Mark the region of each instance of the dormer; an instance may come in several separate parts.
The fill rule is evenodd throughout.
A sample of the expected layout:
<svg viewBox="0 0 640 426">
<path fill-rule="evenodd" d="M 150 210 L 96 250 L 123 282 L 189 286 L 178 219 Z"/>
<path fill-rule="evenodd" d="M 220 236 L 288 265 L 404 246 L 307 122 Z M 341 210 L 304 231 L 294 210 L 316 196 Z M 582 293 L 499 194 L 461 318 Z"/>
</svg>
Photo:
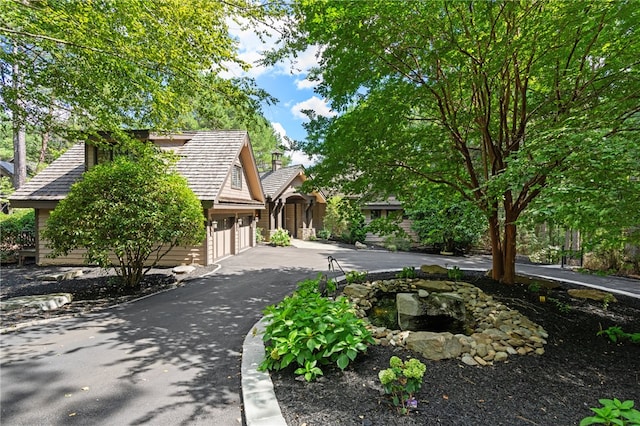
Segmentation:
<svg viewBox="0 0 640 426">
<path fill-rule="evenodd" d="M 112 137 L 110 132 L 99 132 L 97 138 L 89 139 L 85 145 L 85 169 L 88 170 L 94 166 L 105 162 L 112 161 L 115 155 L 122 154 L 117 146 L 117 141 Z M 164 133 L 153 133 L 148 130 L 133 130 L 128 132 L 132 136 L 140 141 L 152 143 L 163 151 L 169 151 L 176 152 L 187 142 L 193 138 L 193 134 L 185 133 L 174 134 Z M 95 143 L 99 140 L 99 146 Z"/>
</svg>

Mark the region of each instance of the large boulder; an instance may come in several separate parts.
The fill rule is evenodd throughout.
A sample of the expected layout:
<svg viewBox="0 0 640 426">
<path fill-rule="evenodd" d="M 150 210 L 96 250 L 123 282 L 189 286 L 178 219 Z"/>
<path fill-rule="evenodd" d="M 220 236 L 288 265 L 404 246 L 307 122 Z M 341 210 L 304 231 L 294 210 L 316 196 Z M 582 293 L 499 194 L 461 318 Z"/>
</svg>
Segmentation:
<svg viewBox="0 0 640 426">
<path fill-rule="evenodd" d="M 566 292 L 572 297 L 577 298 L 589 299 L 602 302 L 606 301 L 611 302 L 617 302 L 617 299 L 613 295 L 613 294 L 595 289 L 570 289 Z"/>
<path fill-rule="evenodd" d="M 360 284 L 350 284 L 346 286 L 343 291 L 343 294 L 351 298 L 360 298 L 360 299 L 368 297 L 371 288 L 368 286 Z"/>
<path fill-rule="evenodd" d="M 407 338 L 405 344 L 407 348 L 419 353 L 427 359 L 434 360 L 438 360 L 456 358 L 460 356 L 462 352 L 462 345 L 459 339 L 454 335 L 450 333 L 418 332 L 412 332 Z"/>
<path fill-rule="evenodd" d="M 445 275 L 449 274 L 448 273 L 448 269 L 438 265 L 422 265 L 420 268 L 421 271 L 426 274 Z"/>
<path fill-rule="evenodd" d="M 460 324 L 466 323 L 466 312 L 464 300 L 461 296 L 455 293 L 431 293 L 426 297 L 421 297 L 416 293 L 398 293 L 396 296 L 396 304 L 398 315 L 398 325 L 401 330 L 405 330 L 420 331 L 425 330 L 440 331 L 435 327 L 431 328 L 434 324 L 436 318 L 448 318 L 452 319 L 448 323 L 453 324 L 455 320 Z"/>
</svg>

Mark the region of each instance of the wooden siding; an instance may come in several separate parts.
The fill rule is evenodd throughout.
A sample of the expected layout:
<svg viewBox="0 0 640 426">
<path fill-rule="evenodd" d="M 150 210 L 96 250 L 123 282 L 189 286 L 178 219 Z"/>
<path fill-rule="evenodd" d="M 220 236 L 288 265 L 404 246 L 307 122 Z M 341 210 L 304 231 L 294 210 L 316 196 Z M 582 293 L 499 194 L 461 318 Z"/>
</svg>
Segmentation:
<svg viewBox="0 0 640 426">
<path fill-rule="evenodd" d="M 47 257 L 51 254 L 52 250 L 46 247 L 46 241 L 41 238 L 38 238 L 37 245 L 37 254 L 36 263 L 41 266 L 56 265 L 81 265 L 85 263 L 84 254 L 86 250 L 74 250 L 66 256 L 64 256 L 53 258 Z M 46 222 L 50 215 L 51 210 L 40 209 L 36 210 L 37 216 L 37 231 L 39 237 L 42 230 L 46 227 Z"/>
<path fill-rule="evenodd" d="M 204 241 L 202 245 L 191 247 L 175 247 L 160 260 L 158 266 L 175 266 L 183 264 L 192 264 L 190 263 L 206 264 Z M 37 264 L 42 266 L 59 265 L 81 265 L 85 264 L 85 260 L 84 256 L 85 250 L 74 250 L 66 256 L 62 256 L 54 258 L 46 257 L 51 253 L 51 249 L 46 247 L 46 242 L 39 238 L 38 243 L 38 257 L 36 260 Z M 38 210 L 37 224 L 38 230 L 43 229 L 50 214 L 50 210 Z M 112 262 L 116 265 L 117 259 L 112 255 Z"/>
<path fill-rule="evenodd" d="M 252 201 L 253 199 L 250 192 L 249 185 L 247 180 L 245 168 L 242 166 L 242 186 L 239 190 L 232 187 L 232 171 L 227 177 L 225 181 L 223 186 L 220 191 L 219 199 L 243 200 L 248 201 Z"/>
<path fill-rule="evenodd" d="M 399 225 L 407 234 L 408 238 L 411 242 L 412 245 L 417 245 L 419 239 L 416 233 L 411 229 L 412 223 L 411 219 L 403 219 Z M 388 236 L 380 236 L 376 234 L 371 233 L 367 233 L 365 238 L 367 242 L 378 244 L 382 244 Z M 366 223 L 371 222 L 371 210 L 363 210 L 363 214 L 365 215 L 365 219 Z M 386 210 L 381 210 L 381 217 L 388 217 L 390 210 Z M 395 212 L 400 212 L 402 211 L 396 210 L 391 210 Z"/>
</svg>

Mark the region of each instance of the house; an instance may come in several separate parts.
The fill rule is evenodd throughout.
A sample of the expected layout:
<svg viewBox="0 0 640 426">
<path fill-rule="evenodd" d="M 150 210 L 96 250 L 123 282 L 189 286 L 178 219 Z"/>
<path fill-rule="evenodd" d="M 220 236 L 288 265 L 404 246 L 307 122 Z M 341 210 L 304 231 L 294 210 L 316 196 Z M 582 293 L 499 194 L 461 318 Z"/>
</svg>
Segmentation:
<svg viewBox="0 0 640 426">
<path fill-rule="evenodd" d="M 372 220 L 382 218 L 397 219 L 402 218 L 397 225 L 404 230 L 411 245 L 416 245 L 419 240 L 418 235 L 411 229 L 412 221 L 406 216 L 401 202 L 393 196 L 391 196 L 384 200 L 367 202 L 363 204 L 361 210 L 365 218 L 365 223 L 370 223 Z M 366 241 L 375 244 L 384 244 L 386 237 L 368 232 L 366 236 Z"/>
<path fill-rule="evenodd" d="M 293 238 L 306 239 L 315 237 L 317 229 L 323 229 L 323 219 L 326 207 L 326 199 L 321 193 L 315 191 L 310 194 L 303 193 L 300 189 L 301 185 L 307 180 L 303 166 L 297 165 L 282 168 L 281 153 L 275 152 L 272 155 L 272 170 L 261 175 L 261 179 L 266 201 L 266 210 L 259 213 L 258 227 L 262 229 L 265 239 L 269 240 L 270 236 L 279 228 L 286 229 Z"/>
<path fill-rule="evenodd" d="M 264 195 L 254 158 L 248 132 L 236 130 L 187 132 L 176 134 L 157 134 L 147 131 L 134 131 L 135 137 L 153 143 L 162 149 L 174 151 L 178 156 L 177 171 L 186 178 L 189 186 L 201 202 L 206 226 L 206 237 L 202 244 L 192 247 L 176 247 L 160 261 L 160 265 L 167 266 L 195 263 L 209 265 L 222 258 L 236 254 L 255 245 L 256 218 L 264 208 Z M 98 147 L 89 141 L 75 145 L 11 196 L 10 200 L 12 207 L 34 208 L 36 212 L 36 263 L 40 265 L 78 265 L 84 263 L 81 250 L 77 250 L 65 257 L 51 258 L 47 257 L 50 251 L 39 237 L 39 230 L 46 226 L 46 220 L 59 201 L 66 197 L 72 184 L 81 178 L 83 172 L 103 161 L 108 161 L 113 155 L 112 151 Z"/>
<path fill-rule="evenodd" d="M 1 161 L 0 162 L 0 177 L 7 177 L 11 179 L 13 179 L 14 171 L 14 165 L 12 162 L 3 160 Z"/>
</svg>

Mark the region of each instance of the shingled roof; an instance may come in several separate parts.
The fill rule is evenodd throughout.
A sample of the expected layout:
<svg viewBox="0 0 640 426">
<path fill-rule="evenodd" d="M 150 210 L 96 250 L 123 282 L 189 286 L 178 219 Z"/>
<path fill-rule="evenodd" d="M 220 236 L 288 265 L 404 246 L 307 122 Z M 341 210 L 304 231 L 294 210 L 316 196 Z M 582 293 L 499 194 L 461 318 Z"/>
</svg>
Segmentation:
<svg viewBox="0 0 640 426">
<path fill-rule="evenodd" d="M 238 157 L 242 149 L 249 141 L 248 132 L 239 130 L 226 130 L 222 131 L 192 132 L 193 137 L 177 151 L 180 159 L 177 165 L 178 172 L 187 179 L 189 186 L 200 200 L 218 200 L 219 192 L 228 176 L 235 161 Z M 184 134 L 189 135 L 189 131 Z M 251 165 L 255 168 L 255 163 Z"/>
<path fill-rule="evenodd" d="M 300 165 L 291 166 L 280 168 L 274 171 L 267 172 L 261 175 L 262 184 L 265 196 L 273 200 L 279 196 L 290 184 L 297 176 L 304 172 L 304 168 Z"/>
<path fill-rule="evenodd" d="M 240 130 L 221 130 L 201 132 L 186 132 L 180 135 L 192 137 L 176 151 L 180 158 L 177 164 L 177 171 L 186 178 L 189 186 L 201 201 L 217 201 L 220 190 L 231 172 L 232 167 L 246 145 L 250 153 L 251 152 L 248 133 Z M 79 143 L 72 147 L 19 190 L 13 193 L 10 198 L 13 207 L 37 207 L 38 204 L 56 202 L 66 197 L 72 184 L 80 178 L 85 169 L 85 143 Z M 252 164 L 245 164 L 245 173 L 255 173 L 256 180 L 260 185 L 257 169 L 251 153 L 248 158 Z M 257 189 L 260 194 L 257 198 L 262 201 L 261 187 Z"/>
<path fill-rule="evenodd" d="M 57 202 L 66 197 L 72 184 L 77 181 L 85 170 L 84 163 L 85 154 L 84 143 L 80 143 L 71 147 L 63 154 L 46 168 L 10 196 L 10 202 L 13 207 L 38 207 L 38 204 L 44 203 Z"/>
</svg>

